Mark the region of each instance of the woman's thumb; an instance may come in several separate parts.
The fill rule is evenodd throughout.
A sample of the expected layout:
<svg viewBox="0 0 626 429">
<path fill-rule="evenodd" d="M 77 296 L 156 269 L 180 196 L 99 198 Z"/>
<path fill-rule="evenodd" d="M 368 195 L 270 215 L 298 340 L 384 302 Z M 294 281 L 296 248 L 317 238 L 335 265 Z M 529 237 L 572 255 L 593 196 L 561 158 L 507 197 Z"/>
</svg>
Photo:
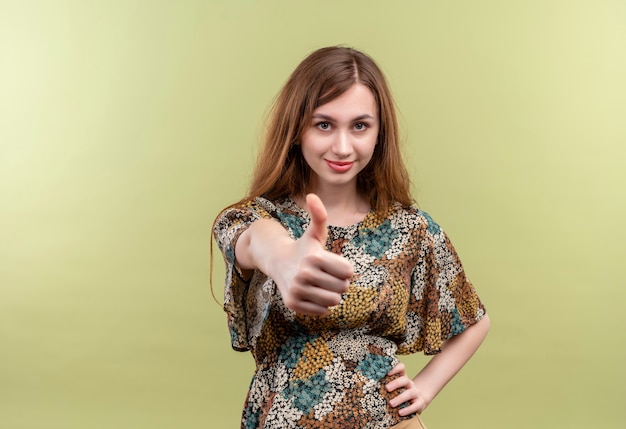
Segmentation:
<svg viewBox="0 0 626 429">
<path fill-rule="evenodd" d="M 328 232 L 327 229 L 327 213 L 323 203 L 317 195 L 311 193 L 306 196 L 307 209 L 309 213 L 311 220 L 310 224 L 306 232 L 310 235 L 324 246 L 326 242 Z"/>
</svg>

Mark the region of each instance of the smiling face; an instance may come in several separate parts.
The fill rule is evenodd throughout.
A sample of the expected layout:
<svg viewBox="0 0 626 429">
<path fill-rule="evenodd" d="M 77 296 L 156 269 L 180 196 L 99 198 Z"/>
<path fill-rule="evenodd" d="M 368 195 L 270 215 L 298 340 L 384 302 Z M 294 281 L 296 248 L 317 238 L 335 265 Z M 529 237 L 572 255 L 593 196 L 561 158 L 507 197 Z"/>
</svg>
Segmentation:
<svg viewBox="0 0 626 429">
<path fill-rule="evenodd" d="M 371 159 L 377 142 L 379 127 L 378 110 L 374 96 L 368 87 L 357 82 L 341 95 L 327 103 L 318 107 L 313 113 L 311 122 L 302 136 L 301 147 L 303 157 L 312 171 L 312 192 L 318 192 L 320 188 L 342 190 L 353 188 L 356 193 L 356 177 L 367 165 Z"/>
</svg>

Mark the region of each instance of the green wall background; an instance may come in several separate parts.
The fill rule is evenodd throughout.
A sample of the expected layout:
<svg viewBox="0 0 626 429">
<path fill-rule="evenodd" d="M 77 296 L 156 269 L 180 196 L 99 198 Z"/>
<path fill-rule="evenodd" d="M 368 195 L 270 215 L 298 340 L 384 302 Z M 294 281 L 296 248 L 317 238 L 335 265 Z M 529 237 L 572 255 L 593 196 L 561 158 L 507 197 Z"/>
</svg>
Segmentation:
<svg viewBox="0 0 626 429">
<path fill-rule="evenodd" d="M 626 291 L 622 265 L 626 250 L 626 3 L 620 0 L 432 1 L 179 1 L 0 1 L 0 428 L 235 428 L 253 368 L 252 356 L 231 351 L 223 311 L 212 300 L 209 287 L 209 227 L 218 210 L 244 194 L 267 107 L 295 65 L 312 50 L 327 45 L 346 43 L 370 53 L 387 73 L 399 106 L 417 199 L 449 232 L 492 317 L 492 330 L 483 348 L 423 415 L 431 428 L 626 428 Z M 221 299 L 222 263 L 216 254 L 216 293 Z M 420 355 L 405 359 L 413 373 L 427 360 Z"/>
</svg>

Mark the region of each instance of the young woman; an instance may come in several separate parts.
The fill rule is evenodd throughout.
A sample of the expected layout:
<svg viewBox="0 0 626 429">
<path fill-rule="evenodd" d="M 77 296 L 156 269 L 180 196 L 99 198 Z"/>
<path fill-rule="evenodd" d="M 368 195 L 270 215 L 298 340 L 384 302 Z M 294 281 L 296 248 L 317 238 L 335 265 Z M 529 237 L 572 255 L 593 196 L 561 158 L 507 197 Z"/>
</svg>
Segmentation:
<svg viewBox="0 0 626 429">
<path fill-rule="evenodd" d="M 473 286 L 466 277 L 460 261 L 446 234 L 430 216 L 413 205 L 407 172 L 400 153 L 394 104 L 383 74 L 371 58 L 349 47 L 329 47 L 312 52 L 294 71 L 276 100 L 248 196 L 221 212 L 214 223 L 214 235 L 226 261 L 225 304 L 233 349 L 252 352 L 257 366 L 244 407 L 241 428 L 361 428 L 422 427 L 418 416 L 476 351 L 488 332 L 489 320 Z M 421 351 L 435 357 L 412 379 L 396 356 Z"/>
</svg>

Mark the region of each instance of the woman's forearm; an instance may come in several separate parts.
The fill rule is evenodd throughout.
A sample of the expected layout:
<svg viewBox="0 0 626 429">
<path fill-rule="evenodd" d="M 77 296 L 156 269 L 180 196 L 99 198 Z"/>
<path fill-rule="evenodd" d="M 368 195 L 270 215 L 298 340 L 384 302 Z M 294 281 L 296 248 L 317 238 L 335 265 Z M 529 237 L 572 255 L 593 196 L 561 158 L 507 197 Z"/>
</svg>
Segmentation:
<svg viewBox="0 0 626 429">
<path fill-rule="evenodd" d="M 450 339 L 445 342 L 440 353 L 432 358 L 413 380 L 427 406 L 445 386 L 458 372 L 467 362 L 477 350 L 487 335 L 490 325 L 489 315 L 485 315 L 480 321 L 470 327 L 462 333 Z"/>
<path fill-rule="evenodd" d="M 293 243 L 294 240 L 290 238 L 285 228 L 277 222 L 271 219 L 260 219 L 251 224 L 240 236 L 235 246 L 235 256 L 238 263 L 243 270 L 251 270 L 257 269 L 269 275 L 271 270 L 271 262 L 279 259 L 279 251 L 289 244 Z"/>
</svg>

